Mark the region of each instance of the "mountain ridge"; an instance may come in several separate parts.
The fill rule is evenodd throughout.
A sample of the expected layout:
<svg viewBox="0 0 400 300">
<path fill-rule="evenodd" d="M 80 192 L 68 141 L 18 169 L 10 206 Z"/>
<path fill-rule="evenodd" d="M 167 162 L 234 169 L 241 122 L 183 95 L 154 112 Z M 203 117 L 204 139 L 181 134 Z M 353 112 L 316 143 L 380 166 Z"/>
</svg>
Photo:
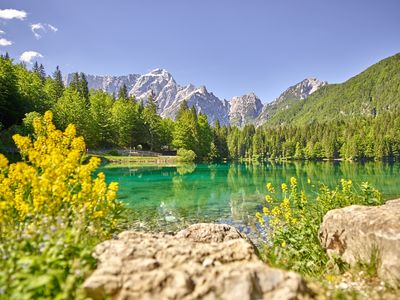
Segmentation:
<svg viewBox="0 0 400 300">
<path fill-rule="evenodd" d="M 86 75 L 89 88 L 100 89 L 109 93 L 116 95 L 120 87 L 125 83 L 129 96 L 133 95 L 139 100 L 145 103 L 152 92 L 158 107 L 159 114 L 163 117 L 175 118 L 179 109 L 181 103 L 186 100 L 189 106 L 194 106 L 198 112 L 206 113 L 210 124 L 214 124 L 218 120 L 221 125 L 231 125 L 242 127 L 247 124 L 254 124 L 258 126 L 262 125 L 268 118 L 260 117 L 266 107 L 270 107 L 274 102 L 282 100 L 282 94 L 276 99 L 270 103 L 264 105 L 254 92 L 252 92 L 239 96 L 233 97 L 229 100 L 219 98 L 211 92 L 203 85 L 197 87 L 192 84 L 181 86 L 176 82 L 171 73 L 164 69 L 158 68 L 144 74 L 131 74 L 119 76 L 102 75 Z M 306 79 L 295 85 L 288 88 L 284 93 L 288 90 L 300 84 L 300 86 L 303 90 L 296 89 L 295 92 L 299 94 L 301 99 L 303 99 L 320 87 L 321 80 L 313 79 L 318 85 L 306 85 L 301 83 L 311 79 Z M 67 86 L 71 82 L 73 74 L 68 74 L 63 81 Z"/>
</svg>

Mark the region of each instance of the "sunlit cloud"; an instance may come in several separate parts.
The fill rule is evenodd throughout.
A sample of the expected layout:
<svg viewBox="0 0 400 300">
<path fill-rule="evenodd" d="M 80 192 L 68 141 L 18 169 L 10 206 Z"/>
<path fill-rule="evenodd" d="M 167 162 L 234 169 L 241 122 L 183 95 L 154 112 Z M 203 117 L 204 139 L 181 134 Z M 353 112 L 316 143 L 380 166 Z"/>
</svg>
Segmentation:
<svg viewBox="0 0 400 300">
<path fill-rule="evenodd" d="M 0 9 L 0 18 L 3 19 L 9 20 L 14 19 L 24 20 L 26 18 L 27 14 L 25 11 L 13 9 Z"/>
<path fill-rule="evenodd" d="M 52 31 L 53 32 L 57 32 L 58 30 L 59 29 L 50 24 L 43 23 L 36 23 L 30 25 L 32 31 L 35 37 L 35 38 L 40 39 L 42 36 L 42 34 L 48 32 L 48 30 Z"/>
<path fill-rule="evenodd" d="M 8 40 L 4 38 L 0 38 L 0 46 L 9 46 L 13 44 L 13 42 Z"/>
<path fill-rule="evenodd" d="M 21 62 L 25 62 L 31 64 L 33 60 L 39 58 L 43 58 L 43 55 L 38 52 L 34 51 L 26 51 L 22 53 L 19 59 Z"/>
</svg>

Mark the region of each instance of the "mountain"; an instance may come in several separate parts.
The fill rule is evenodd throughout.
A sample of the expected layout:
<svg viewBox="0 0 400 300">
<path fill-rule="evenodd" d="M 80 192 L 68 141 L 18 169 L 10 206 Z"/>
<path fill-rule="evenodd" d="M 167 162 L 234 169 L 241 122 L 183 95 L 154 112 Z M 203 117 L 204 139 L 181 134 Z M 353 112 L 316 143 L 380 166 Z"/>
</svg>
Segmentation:
<svg viewBox="0 0 400 300">
<path fill-rule="evenodd" d="M 157 104 L 159 114 L 163 117 L 175 118 L 183 100 L 187 100 L 189 107 L 194 106 L 198 112 L 206 113 L 210 124 L 214 124 L 218 119 L 221 125 L 231 125 L 242 127 L 247 124 L 253 124 L 259 126 L 271 119 L 274 115 L 286 110 L 300 100 L 303 100 L 320 88 L 327 84 L 314 78 L 308 78 L 297 84 L 289 88 L 274 101 L 264 106 L 259 98 L 253 93 L 235 97 L 230 100 L 222 100 L 216 96 L 204 86 L 197 87 L 191 84 L 184 86 L 180 86 L 169 72 L 164 69 L 156 69 L 142 75 L 138 74 L 132 74 L 124 76 L 104 76 L 86 75 L 89 88 L 100 89 L 116 95 L 120 87 L 125 83 L 129 95 L 135 96 L 138 101 L 146 102 L 151 92 L 153 93 L 155 101 Z M 68 74 L 64 81 L 68 86 L 72 79 L 72 74 Z"/>
<path fill-rule="evenodd" d="M 128 90 L 132 89 L 134 85 L 140 76 L 139 74 L 132 74 L 124 76 L 106 76 L 86 75 L 87 80 L 89 88 L 92 88 L 96 90 L 100 89 L 107 92 L 112 94 L 114 93 L 116 94 L 121 86 L 124 84 L 126 85 Z M 64 79 L 64 84 L 69 85 L 72 79 L 73 74 L 68 74 Z"/>
<path fill-rule="evenodd" d="M 246 95 L 234 98 L 230 101 L 220 99 L 211 92 L 209 92 L 205 86 L 196 87 L 191 84 L 184 86 L 177 84 L 172 75 L 167 71 L 163 69 L 156 69 L 144 75 L 132 74 L 125 76 L 104 76 L 86 75 L 89 88 L 104 90 L 112 94 L 117 94 L 120 87 L 124 84 L 127 86 L 128 94 L 135 96 L 138 101 L 146 102 L 151 92 L 153 92 L 155 101 L 157 105 L 159 113 L 163 117 L 175 118 L 182 102 L 186 100 L 190 108 L 194 106 L 198 112 L 206 113 L 210 124 L 214 124 L 218 119 L 221 125 L 229 125 L 231 122 L 230 117 L 235 118 L 234 122 L 239 126 L 243 126 L 246 121 L 254 120 L 256 116 L 261 112 L 262 104 L 260 100 L 253 94 Z M 72 74 L 68 74 L 64 81 L 68 86 L 72 79 Z M 242 121 L 236 122 L 237 117 Z M 244 110 L 239 112 L 237 109 Z"/>
<path fill-rule="evenodd" d="M 175 102 L 161 113 L 161 116 L 166 117 L 175 118 L 178 111 L 182 102 L 185 100 L 187 101 L 189 107 L 195 106 L 197 112 L 201 112 L 206 114 L 210 124 L 215 124 L 216 120 L 218 119 L 221 125 L 227 125 L 231 123 L 228 116 L 229 104 L 227 101 L 222 101 L 211 92 L 208 92 L 205 86 L 201 86 L 195 89 L 193 85 L 189 85 L 178 92 Z"/>
<path fill-rule="evenodd" d="M 237 97 L 233 97 L 230 102 L 229 116 L 230 124 L 235 126 L 242 127 L 247 124 L 253 123 L 259 115 L 263 109 L 263 105 L 259 98 L 253 93 L 250 93 L 245 95 Z"/>
<path fill-rule="evenodd" d="M 262 111 L 259 115 L 255 121 L 256 126 L 260 126 L 266 122 L 276 114 L 281 112 L 283 113 L 297 102 L 305 99 L 310 95 L 318 90 L 328 83 L 325 81 L 321 81 L 315 78 L 307 78 L 302 81 L 292 86 L 287 89 L 274 101 L 265 105 Z"/>
<path fill-rule="evenodd" d="M 302 101 L 298 101 L 286 109 L 277 110 L 268 120 L 266 124 L 274 126 L 283 124 L 300 125 L 316 121 L 323 122 L 334 120 L 344 120 L 352 118 L 356 116 L 375 116 L 386 111 L 396 111 L 400 109 L 400 52 L 375 64 L 365 70 L 359 74 L 340 84 L 327 84 Z"/>
</svg>

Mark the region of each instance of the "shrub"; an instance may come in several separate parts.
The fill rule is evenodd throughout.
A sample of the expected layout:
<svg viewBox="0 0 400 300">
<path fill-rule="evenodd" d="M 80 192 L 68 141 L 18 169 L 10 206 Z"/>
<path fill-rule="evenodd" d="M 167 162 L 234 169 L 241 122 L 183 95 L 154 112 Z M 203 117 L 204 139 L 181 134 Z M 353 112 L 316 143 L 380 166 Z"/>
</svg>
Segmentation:
<svg viewBox="0 0 400 300">
<path fill-rule="evenodd" d="M 116 150 L 109 150 L 108 152 L 107 150 L 107 155 L 114 156 L 120 156 L 119 152 Z"/>
<path fill-rule="evenodd" d="M 0 153 L 0 298 L 13 299 L 67 299 L 83 297 L 82 291 L 79 287 L 86 275 L 93 269 L 95 262 L 91 255 L 94 245 L 104 239 L 109 238 L 118 227 L 118 222 L 122 209 L 121 205 L 116 199 L 117 183 L 106 184 L 104 174 L 100 173 L 93 179 L 93 173 L 101 161 L 94 156 L 84 165 L 83 160 L 85 145 L 83 137 L 77 137 L 74 125 L 69 125 L 64 132 L 57 130 L 53 124 L 51 112 L 46 112 L 42 119 L 36 118 L 33 122 L 34 133 L 33 138 L 17 135 L 13 137 L 22 157 L 22 161 L 10 165 L 6 158 Z"/>
<path fill-rule="evenodd" d="M 351 180 L 341 180 L 341 185 L 332 190 L 325 185 L 321 186 L 318 195 L 315 200 L 307 199 L 305 191 L 298 191 L 297 180 L 292 177 L 289 186 L 284 182 L 281 186 L 283 200 L 274 199 L 275 187 L 270 182 L 266 185 L 268 192 L 266 199 L 266 205 L 262 212 L 257 212 L 256 216 L 263 229 L 267 234 L 268 242 L 264 244 L 264 257 L 270 264 L 296 271 L 309 276 L 318 276 L 328 270 L 328 258 L 318 239 L 318 231 L 324 215 L 330 210 L 355 204 L 366 205 L 382 204 L 382 197 L 379 191 L 373 188 L 367 183 L 363 183 L 359 192 L 354 188 Z M 337 261 L 334 267 L 338 268 L 344 265 Z"/>
<path fill-rule="evenodd" d="M 188 150 L 181 148 L 182 149 L 178 149 L 177 154 L 178 160 L 182 162 L 192 162 L 196 159 L 196 155 L 194 151 L 190 150 Z"/>
</svg>

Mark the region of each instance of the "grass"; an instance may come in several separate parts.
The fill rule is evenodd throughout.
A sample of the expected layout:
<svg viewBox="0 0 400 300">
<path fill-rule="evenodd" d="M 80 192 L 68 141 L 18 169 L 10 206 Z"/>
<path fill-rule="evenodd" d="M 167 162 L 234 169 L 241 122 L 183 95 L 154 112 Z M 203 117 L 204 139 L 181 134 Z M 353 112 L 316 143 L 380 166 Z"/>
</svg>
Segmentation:
<svg viewBox="0 0 400 300">
<path fill-rule="evenodd" d="M 109 168 L 125 167 L 140 166 L 177 166 L 177 156 L 123 156 L 101 155 L 94 155 L 101 158 L 104 167 Z"/>
</svg>

